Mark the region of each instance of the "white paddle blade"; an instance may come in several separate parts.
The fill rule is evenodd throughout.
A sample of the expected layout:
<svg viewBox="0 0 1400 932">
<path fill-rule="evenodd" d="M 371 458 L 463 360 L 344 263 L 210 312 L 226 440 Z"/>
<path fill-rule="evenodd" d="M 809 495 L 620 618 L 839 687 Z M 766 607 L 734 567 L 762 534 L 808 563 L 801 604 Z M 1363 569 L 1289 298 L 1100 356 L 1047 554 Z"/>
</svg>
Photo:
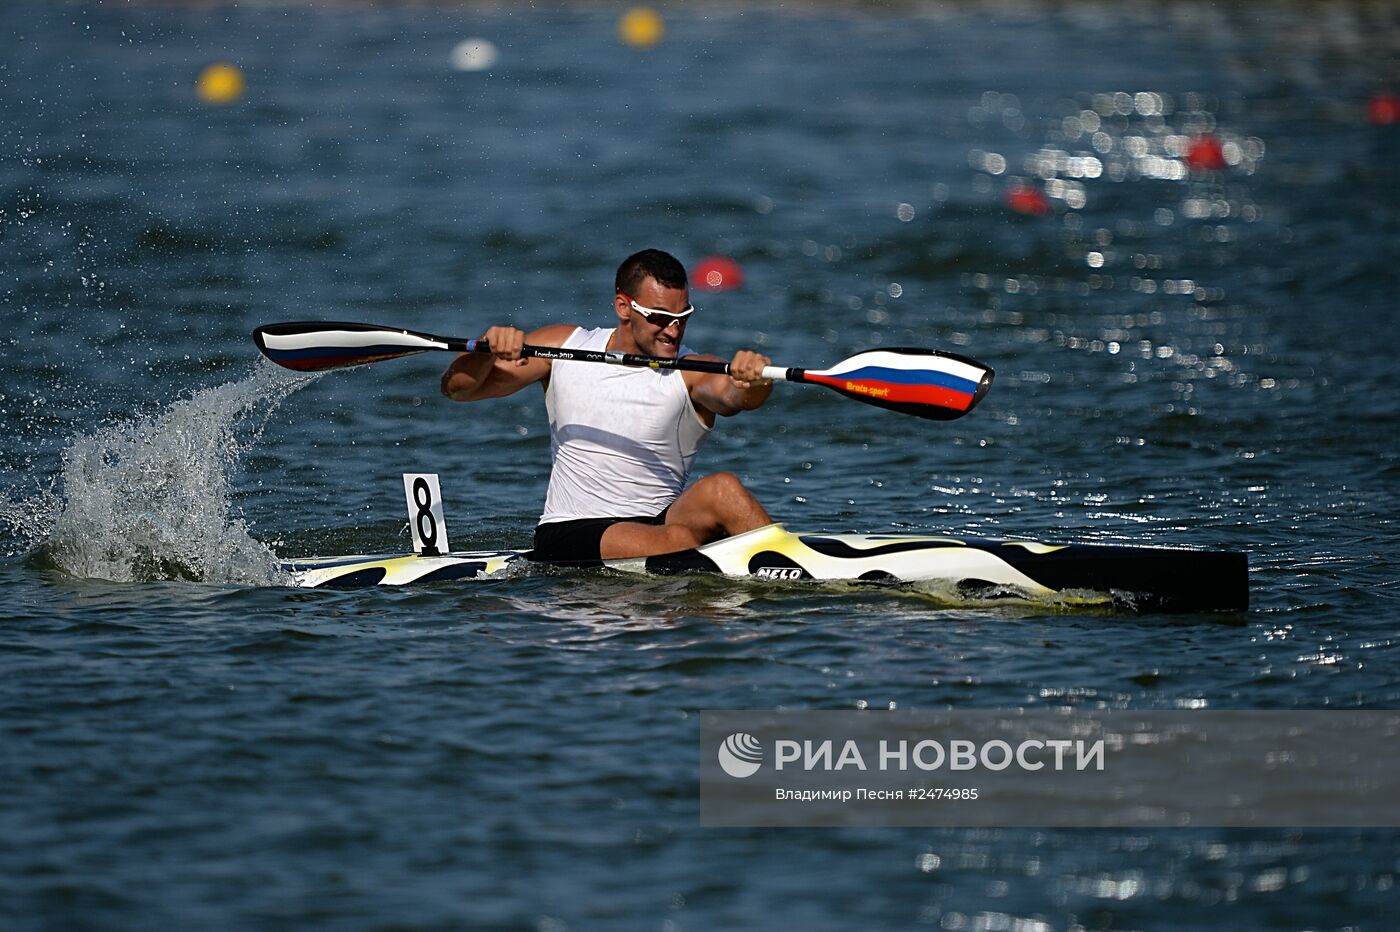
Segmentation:
<svg viewBox="0 0 1400 932">
<path fill-rule="evenodd" d="M 432 350 L 445 350 L 451 348 L 444 340 L 410 331 L 347 323 L 285 323 L 261 327 L 254 331 L 255 342 L 264 355 L 276 364 L 297 371 L 320 371 L 357 365 Z"/>
</svg>

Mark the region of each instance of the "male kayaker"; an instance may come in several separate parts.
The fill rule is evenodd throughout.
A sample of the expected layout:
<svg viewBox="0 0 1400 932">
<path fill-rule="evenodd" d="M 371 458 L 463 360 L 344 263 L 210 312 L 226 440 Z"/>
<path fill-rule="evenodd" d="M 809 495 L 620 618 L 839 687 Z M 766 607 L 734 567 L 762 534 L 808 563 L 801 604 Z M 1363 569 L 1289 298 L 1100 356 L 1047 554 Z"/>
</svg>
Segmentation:
<svg viewBox="0 0 1400 932">
<path fill-rule="evenodd" d="M 730 375 L 625 367 L 521 357 L 523 344 L 590 349 L 672 358 L 719 359 L 694 353 L 681 342 L 691 313 L 686 272 L 680 261 L 660 250 L 647 249 L 628 257 L 617 270 L 614 301 L 617 326 L 589 330 L 572 324 L 550 324 L 527 334 L 512 326 L 492 326 L 483 336 L 492 354 L 460 354 L 442 375 L 442 394 L 463 402 L 508 396 L 533 383 L 543 383 L 550 426 L 553 464 L 544 510 L 534 536 L 537 559 L 564 562 L 591 562 L 680 551 L 772 523 L 767 511 L 732 473 L 711 474 L 686 487 L 696 453 L 719 416 L 730 416 L 762 406 L 772 389 L 761 373 L 772 361 L 759 353 L 741 349 L 730 362 Z"/>
</svg>

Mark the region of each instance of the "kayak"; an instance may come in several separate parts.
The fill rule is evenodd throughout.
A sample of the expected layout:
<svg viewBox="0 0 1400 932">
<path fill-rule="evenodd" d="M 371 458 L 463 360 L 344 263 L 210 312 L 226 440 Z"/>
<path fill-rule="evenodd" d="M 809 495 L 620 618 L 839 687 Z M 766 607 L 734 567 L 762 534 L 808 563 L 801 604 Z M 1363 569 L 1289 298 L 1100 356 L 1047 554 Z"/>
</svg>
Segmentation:
<svg viewBox="0 0 1400 932">
<path fill-rule="evenodd" d="M 1071 604 L 1105 604 L 1141 611 L 1185 612 L 1245 610 L 1248 606 L 1248 556 L 1241 552 L 1083 543 L 1049 544 L 1025 541 L 900 534 L 833 534 L 793 532 L 778 523 L 689 550 L 657 556 L 604 562 L 609 570 L 660 575 L 704 573 L 773 582 L 839 582 L 925 585 L 948 590 L 962 597 L 995 599 L 1020 597 Z M 281 564 L 297 586 L 311 588 L 419 585 L 450 580 L 503 578 L 537 564 L 525 550 L 494 550 L 289 559 Z"/>
</svg>

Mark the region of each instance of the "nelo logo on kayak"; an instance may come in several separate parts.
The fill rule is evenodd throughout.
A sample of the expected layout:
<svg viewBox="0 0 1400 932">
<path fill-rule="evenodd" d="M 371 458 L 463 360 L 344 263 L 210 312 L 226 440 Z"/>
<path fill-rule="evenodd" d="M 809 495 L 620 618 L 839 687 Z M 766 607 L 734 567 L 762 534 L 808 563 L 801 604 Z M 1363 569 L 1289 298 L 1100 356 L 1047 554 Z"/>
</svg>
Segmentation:
<svg viewBox="0 0 1400 932">
<path fill-rule="evenodd" d="M 755 570 L 755 578 L 766 580 L 796 580 L 804 578 L 805 572 L 801 567 L 760 567 Z"/>
</svg>

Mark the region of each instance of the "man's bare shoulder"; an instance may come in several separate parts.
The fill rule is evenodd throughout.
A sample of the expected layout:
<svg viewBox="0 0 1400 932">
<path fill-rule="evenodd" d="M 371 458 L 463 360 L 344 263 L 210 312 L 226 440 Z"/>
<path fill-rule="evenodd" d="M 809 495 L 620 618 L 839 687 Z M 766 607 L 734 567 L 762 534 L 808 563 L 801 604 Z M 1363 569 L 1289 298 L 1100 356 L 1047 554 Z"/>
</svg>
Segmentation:
<svg viewBox="0 0 1400 932">
<path fill-rule="evenodd" d="M 568 338 L 578 329 L 578 325 L 567 323 L 557 323 L 543 326 L 527 334 L 525 342 L 535 345 L 555 347 L 561 347 Z"/>
</svg>

